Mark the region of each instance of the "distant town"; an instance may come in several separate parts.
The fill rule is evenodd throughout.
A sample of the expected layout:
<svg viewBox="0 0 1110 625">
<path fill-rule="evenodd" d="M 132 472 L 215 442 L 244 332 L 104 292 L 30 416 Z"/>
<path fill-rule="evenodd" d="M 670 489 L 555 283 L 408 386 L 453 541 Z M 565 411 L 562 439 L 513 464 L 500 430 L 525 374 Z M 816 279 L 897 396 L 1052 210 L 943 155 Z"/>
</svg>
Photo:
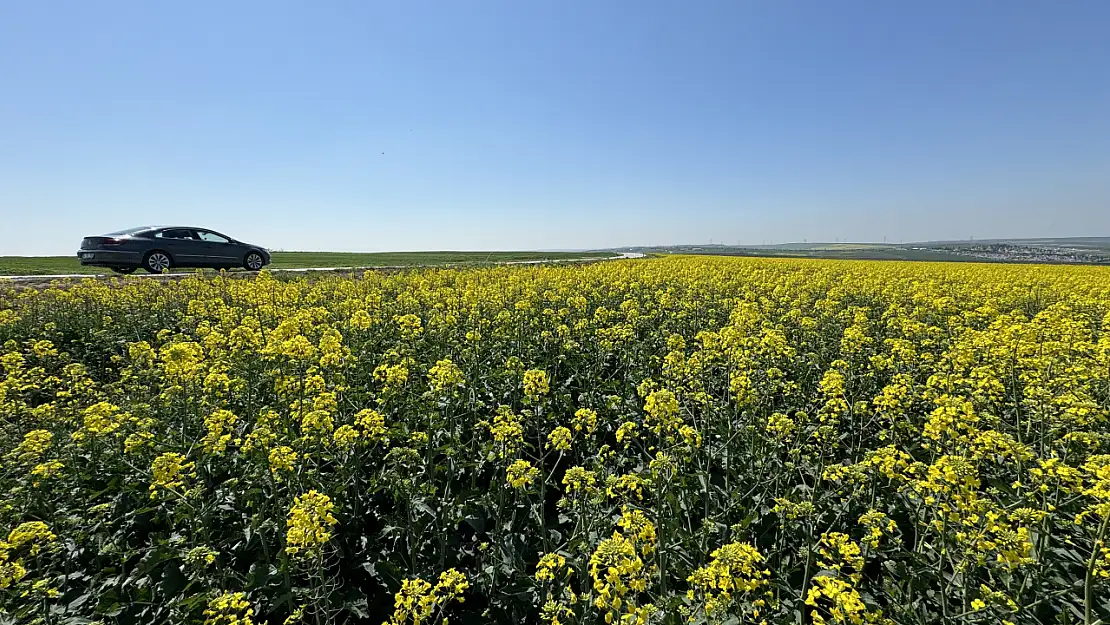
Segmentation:
<svg viewBox="0 0 1110 625">
<path fill-rule="evenodd" d="M 993 243 L 961 246 L 941 246 L 927 249 L 940 250 L 954 255 L 973 258 L 979 260 L 987 260 L 1017 262 L 1053 263 L 1110 264 L 1110 249 L 1103 251 L 1079 248 L 1017 245 L 1008 243 Z"/>
<path fill-rule="evenodd" d="M 923 242 L 906 244 L 850 243 L 790 243 L 771 245 L 730 245 L 712 244 L 619 248 L 624 251 L 661 254 L 707 254 L 720 255 L 892 260 L 993 262 L 1110 265 L 1110 237 L 1072 237 L 1066 238 L 1010 239 Z"/>
</svg>

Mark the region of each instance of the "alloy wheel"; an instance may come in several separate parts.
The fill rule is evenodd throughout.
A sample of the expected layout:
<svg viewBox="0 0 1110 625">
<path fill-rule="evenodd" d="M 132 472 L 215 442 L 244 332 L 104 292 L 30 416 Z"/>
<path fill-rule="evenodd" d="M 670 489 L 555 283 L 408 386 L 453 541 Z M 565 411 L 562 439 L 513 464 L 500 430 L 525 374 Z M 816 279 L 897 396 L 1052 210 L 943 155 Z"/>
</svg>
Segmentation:
<svg viewBox="0 0 1110 625">
<path fill-rule="evenodd" d="M 169 269 L 171 264 L 168 256 L 161 252 L 154 252 L 147 258 L 147 267 L 155 272 L 160 273 Z"/>
</svg>

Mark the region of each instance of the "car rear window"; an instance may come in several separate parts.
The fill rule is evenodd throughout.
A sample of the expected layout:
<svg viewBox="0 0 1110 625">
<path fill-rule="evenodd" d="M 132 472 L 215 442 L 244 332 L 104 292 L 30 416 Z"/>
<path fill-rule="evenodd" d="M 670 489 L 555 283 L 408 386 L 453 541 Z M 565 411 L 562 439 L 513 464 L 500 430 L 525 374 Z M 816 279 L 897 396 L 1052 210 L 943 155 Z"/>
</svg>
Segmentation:
<svg viewBox="0 0 1110 625">
<path fill-rule="evenodd" d="M 117 236 L 134 234 L 140 232 L 144 231 L 149 230 L 149 227 L 136 227 L 108 233 L 106 234 L 109 236 Z"/>
</svg>

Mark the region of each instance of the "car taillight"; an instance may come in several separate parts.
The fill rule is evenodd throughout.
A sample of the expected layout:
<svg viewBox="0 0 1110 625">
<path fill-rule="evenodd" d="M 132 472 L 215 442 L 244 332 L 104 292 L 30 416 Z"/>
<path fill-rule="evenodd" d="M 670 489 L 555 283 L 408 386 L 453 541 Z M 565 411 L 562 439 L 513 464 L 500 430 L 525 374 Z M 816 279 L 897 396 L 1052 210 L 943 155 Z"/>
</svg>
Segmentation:
<svg viewBox="0 0 1110 625">
<path fill-rule="evenodd" d="M 125 241 L 123 239 L 115 238 L 106 238 L 100 243 L 105 246 L 120 245 Z"/>
</svg>

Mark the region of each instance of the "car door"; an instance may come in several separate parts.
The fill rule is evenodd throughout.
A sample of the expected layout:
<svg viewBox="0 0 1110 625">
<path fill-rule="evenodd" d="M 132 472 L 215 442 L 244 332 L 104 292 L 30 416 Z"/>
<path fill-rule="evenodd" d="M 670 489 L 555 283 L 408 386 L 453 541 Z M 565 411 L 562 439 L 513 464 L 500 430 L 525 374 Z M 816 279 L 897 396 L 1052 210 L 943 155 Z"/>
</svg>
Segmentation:
<svg viewBox="0 0 1110 625">
<path fill-rule="evenodd" d="M 230 238 L 213 231 L 197 229 L 196 232 L 203 250 L 205 264 L 213 266 L 224 266 L 231 267 L 240 265 L 242 260 L 238 245 L 233 242 Z"/>
<path fill-rule="evenodd" d="M 155 233 L 154 237 L 159 248 L 163 249 L 171 255 L 174 265 L 181 267 L 198 265 L 198 246 L 200 242 L 196 237 L 191 229 L 183 228 L 166 228 Z"/>
</svg>

